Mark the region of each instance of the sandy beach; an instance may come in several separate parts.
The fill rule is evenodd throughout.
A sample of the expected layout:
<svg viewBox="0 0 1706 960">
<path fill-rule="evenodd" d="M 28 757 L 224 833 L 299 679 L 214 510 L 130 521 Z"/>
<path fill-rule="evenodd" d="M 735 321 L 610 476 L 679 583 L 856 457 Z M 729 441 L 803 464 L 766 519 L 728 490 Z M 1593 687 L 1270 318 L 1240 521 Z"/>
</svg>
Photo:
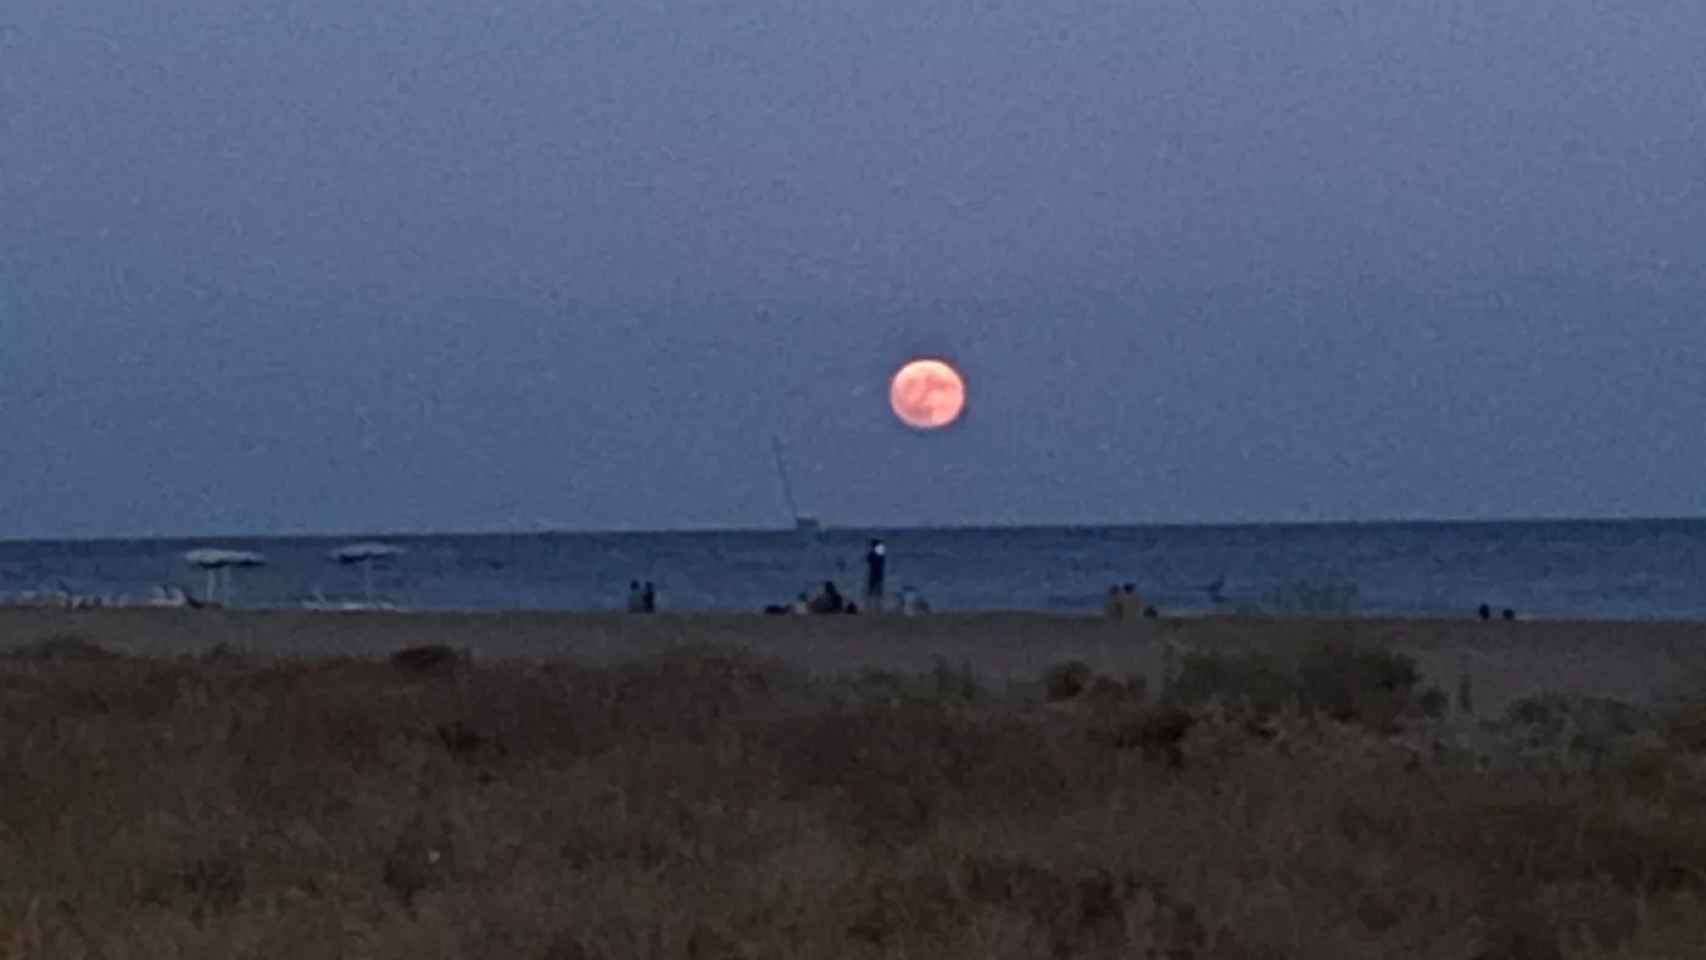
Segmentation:
<svg viewBox="0 0 1706 960">
<path fill-rule="evenodd" d="M 1492 622 L 1416 619 L 1189 618 L 1118 622 L 1099 618 L 1007 613 L 918 617 L 574 614 L 570 613 L 432 614 L 134 610 L 57 611 L 0 609 L 0 649 L 68 635 L 127 653 L 151 656 L 198 654 L 222 644 L 242 654 L 265 657 L 383 656 L 406 646 L 440 644 L 469 651 L 481 660 L 568 659 L 594 664 L 620 662 L 692 644 L 739 647 L 823 675 L 878 669 L 913 672 L 931 669 L 940 659 L 991 684 L 1033 679 L 1051 665 L 1076 658 L 1111 676 L 1157 675 L 1168 645 L 1179 650 L 1288 652 L 1327 641 L 1374 644 L 1412 655 L 1427 681 L 1450 690 L 1467 670 L 1481 711 L 1495 711 L 1517 698 L 1546 692 L 1594 695 L 1641 703 L 1656 703 L 1677 690 L 1697 689 L 1706 675 L 1706 623 Z"/>
</svg>

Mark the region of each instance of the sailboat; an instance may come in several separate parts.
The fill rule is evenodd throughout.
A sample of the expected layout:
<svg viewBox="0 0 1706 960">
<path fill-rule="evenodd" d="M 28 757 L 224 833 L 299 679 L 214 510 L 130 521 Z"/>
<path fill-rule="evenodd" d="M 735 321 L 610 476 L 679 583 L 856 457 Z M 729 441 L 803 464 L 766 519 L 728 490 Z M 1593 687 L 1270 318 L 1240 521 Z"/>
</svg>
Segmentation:
<svg viewBox="0 0 1706 960">
<path fill-rule="evenodd" d="M 785 500 L 796 532 L 813 537 L 822 531 L 822 523 L 814 516 L 801 514 L 798 509 L 783 454 L 782 444 L 778 437 L 772 436 L 773 454 L 780 479 Z"/>
</svg>

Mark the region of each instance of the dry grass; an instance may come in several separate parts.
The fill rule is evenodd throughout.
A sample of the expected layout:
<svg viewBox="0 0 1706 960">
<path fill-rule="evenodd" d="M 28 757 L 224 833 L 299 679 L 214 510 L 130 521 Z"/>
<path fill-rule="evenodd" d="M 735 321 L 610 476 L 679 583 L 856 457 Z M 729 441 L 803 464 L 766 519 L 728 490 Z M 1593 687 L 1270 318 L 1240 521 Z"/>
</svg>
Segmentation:
<svg viewBox="0 0 1706 960">
<path fill-rule="evenodd" d="M 1587 765 L 1488 762 L 1451 747 L 1420 751 L 1406 735 L 1431 723 L 1402 661 L 1333 648 L 1265 673 L 1250 661 L 1187 664 L 1188 690 L 1157 691 L 1063 667 L 1029 689 L 981 690 L 964 668 L 814 680 L 775 662 L 715 647 L 684 650 L 620 665 L 472 661 L 448 649 L 393 659 L 258 663 L 227 655 L 181 660 L 110 658 L 64 637 L 55 646 L 0 659 L 0 955 L 26 957 L 941 958 L 1656 958 L 1706 955 L 1706 785 L 1695 759 L 1702 740 L 1698 709 L 1653 716 L 1546 700 L 1514 710 L 1510 725 L 1574 731 L 1568 716 L 1614 716 L 1616 742 Z"/>
</svg>

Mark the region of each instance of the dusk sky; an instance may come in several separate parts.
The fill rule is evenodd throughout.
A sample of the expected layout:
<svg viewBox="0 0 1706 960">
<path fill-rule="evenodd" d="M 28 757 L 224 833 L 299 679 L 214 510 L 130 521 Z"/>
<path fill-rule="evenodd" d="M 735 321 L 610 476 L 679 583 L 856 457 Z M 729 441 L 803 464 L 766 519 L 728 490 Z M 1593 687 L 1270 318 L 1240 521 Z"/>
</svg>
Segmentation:
<svg viewBox="0 0 1706 960">
<path fill-rule="evenodd" d="M 749 526 L 788 522 L 769 450 L 772 434 L 788 444 L 800 506 L 834 524 L 1094 523 L 1706 514 L 1706 5 L 1694 0 L 985 0 L 965 2 L 446 0 L 12 0 L 0 21 L 0 537 Z M 887 409 L 888 373 L 921 352 L 954 360 L 968 383 L 968 415 L 948 431 L 910 432 Z"/>
</svg>

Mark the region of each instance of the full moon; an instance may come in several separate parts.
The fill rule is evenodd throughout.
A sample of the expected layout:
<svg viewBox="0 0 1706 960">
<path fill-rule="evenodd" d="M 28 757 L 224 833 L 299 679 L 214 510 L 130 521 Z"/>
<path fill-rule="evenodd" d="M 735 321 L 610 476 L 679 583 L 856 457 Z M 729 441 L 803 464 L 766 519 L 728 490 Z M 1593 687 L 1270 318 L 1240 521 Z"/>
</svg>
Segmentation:
<svg viewBox="0 0 1706 960">
<path fill-rule="evenodd" d="M 962 413 L 965 403 L 965 384 L 959 372 L 946 362 L 936 359 L 916 359 L 905 364 L 893 375 L 890 387 L 890 404 L 896 416 L 908 426 L 922 430 L 938 429 L 953 423 Z"/>
</svg>

